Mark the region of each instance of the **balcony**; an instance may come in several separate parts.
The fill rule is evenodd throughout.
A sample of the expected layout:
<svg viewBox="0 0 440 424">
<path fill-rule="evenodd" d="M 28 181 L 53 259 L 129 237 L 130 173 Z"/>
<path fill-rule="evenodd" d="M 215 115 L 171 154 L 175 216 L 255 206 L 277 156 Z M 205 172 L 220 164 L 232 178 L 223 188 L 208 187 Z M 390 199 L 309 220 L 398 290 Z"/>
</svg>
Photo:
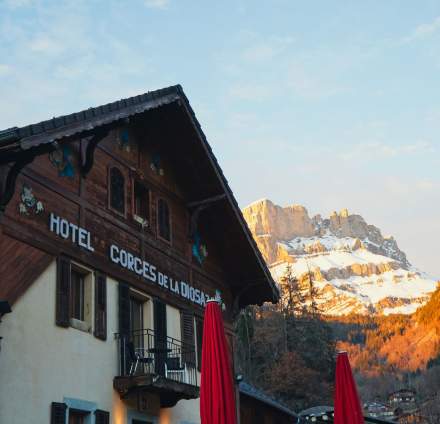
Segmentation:
<svg viewBox="0 0 440 424">
<path fill-rule="evenodd" d="M 199 389 L 197 379 L 196 357 L 194 347 L 184 347 L 181 341 L 170 337 L 160 339 L 151 328 L 132 332 L 124 335 L 116 334 L 119 356 L 119 375 L 114 378 L 114 387 L 123 399 L 130 399 L 145 393 L 153 393 L 160 396 L 160 407 L 173 407 L 180 399 L 194 399 L 199 397 Z"/>
</svg>

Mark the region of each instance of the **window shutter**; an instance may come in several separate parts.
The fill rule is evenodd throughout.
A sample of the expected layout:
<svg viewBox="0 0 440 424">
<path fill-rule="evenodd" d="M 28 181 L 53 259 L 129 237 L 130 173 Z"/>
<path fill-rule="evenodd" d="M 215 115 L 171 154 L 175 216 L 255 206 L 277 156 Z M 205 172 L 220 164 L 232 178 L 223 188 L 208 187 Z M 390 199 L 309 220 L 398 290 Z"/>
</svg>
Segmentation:
<svg viewBox="0 0 440 424">
<path fill-rule="evenodd" d="M 156 338 L 161 341 L 166 340 L 167 334 L 166 308 L 165 303 L 158 299 L 154 299 L 154 327 Z"/>
<path fill-rule="evenodd" d="M 107 336 L 107 304 L 106 281 L 106 277 L 103 273 L 96 272 L 95 275 L 95 327 L 94 336 L 102 340 L 106 340 Z"/>
<path fill-rule="evenodd" d="M 185 310 L 181 312 L 182 338 L 182 353 L 183 361 L 191 365 L 195 366 L 195 344 L 194 321 L 194 316 L 189 310 Z"/>
<path fill-rule="evenodd" d="M 110 415 L 109 412 L 101 410 L 96 410 L 95 413 L 95 424 L 109 424 L 109 419 Z"/>
<path fill-rule="evenodd" d="M 128 355 L 126 355 L 127 351 L 127 344 L 130 340 L 130 293 L 129 286 L 125 283 L 120 282 L 118 288 L 119 293 L 118 300 L 118 318 L 119 324 L 120 350 L 120 367 L 123 376 L 129 370 L 130 366 L 130 360 Z"/>
<path fill-rule="evenodd" d="M 66 420 L 66 411 L 67 407 L 66 404 L 62 403 L 52 402 L 51 407 L 51 419 L 50 423 L 53 424 L 65 424 Z"/>
<path fill-rule="evenodd" d="M 166 305 L 162 301 L 158 299 L 154 299 L 154 339 L 155 347 L 161 349 L 167 349 L 167 330 L 166 309 Z M 165 350 L 163 354 L 156 355 L 155 366 L 155 370 L 157 374 L 164 375 L 165 367 L 164 369 L 166 355 Z"/>
<path fill-rule="evenodd" d="M 201 371 L 202 355 L 202 351 L 203 331 L 203 321 L 202 319 L 197 317 L 196 320 L 197 341 L 197 367 L 198 371 Z"/>
<path fill-rule="evenodd" d="M 70 260 L 63 256 L 59 256 L 57 260 L 57 271 L 56 294 L 56 325 L 63 327 L 68 327 L 70 323 L 70 299 L 71 273 L 71 267 Z"/>
<path fill-rule="evenodd" d="M 130 331 L 130 293 L 129 286 L 125 283 L 119 283 L 119 334 L 127 336 Z"/>
</svg>

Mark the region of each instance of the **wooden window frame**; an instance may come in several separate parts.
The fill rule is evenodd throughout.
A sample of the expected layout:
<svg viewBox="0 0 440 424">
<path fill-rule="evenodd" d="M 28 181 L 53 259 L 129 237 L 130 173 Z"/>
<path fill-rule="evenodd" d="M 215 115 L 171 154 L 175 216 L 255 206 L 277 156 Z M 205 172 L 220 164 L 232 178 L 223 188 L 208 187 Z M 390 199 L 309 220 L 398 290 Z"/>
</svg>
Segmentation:
<svg viewBox="0 0 440 424">
<path fill-rule="evenodd" d="M 145 228 L 151 231 L 152 227 L 152 191 L 150 186 L 137 178 L 133 178 L 132 181 L 132 217 L 133 221 L 137 224 L 143 226 L 140 222 L 136 220 L 136 216 L 144 218 L 136 214 L 136 201 L 135 190 L 136 184 L 141 185 L 148 193 L 148 212 L 147 210 L 148 215 L 147 224 Z"/>
<path fill-rule="evenodd" d="M 173 235 L 172 227 L 173 223 L 172 214 L 172 208 L 170 207 L 170 203 L 167 199 L 162 196 L 157 197 L 156 208 L 156 222 L 157 238 L 171 246 L 172 245 Z M 169 216 L 169 229 L 170 239 L 168 240 L 160 235 L 160 229 L 159 208 L 159 202 L 161 201 L 165 202 L 168 208 Z"/>
<path fill-rule="evenodd" d="M 107 179 L 107 205 L 109 210 L 110 210 L 119 216 L 125 218 L 127 217 L 127 180 L 126 176 L 119 166 L 113 164 L 108 166 Z M 112 169 L 117 169 L 121 174 L 124 179 L 124 213 L 112 207 L 111 202 L 111 195 L 112 191 L 111 182 L 111 173 Z"/>
</svg>

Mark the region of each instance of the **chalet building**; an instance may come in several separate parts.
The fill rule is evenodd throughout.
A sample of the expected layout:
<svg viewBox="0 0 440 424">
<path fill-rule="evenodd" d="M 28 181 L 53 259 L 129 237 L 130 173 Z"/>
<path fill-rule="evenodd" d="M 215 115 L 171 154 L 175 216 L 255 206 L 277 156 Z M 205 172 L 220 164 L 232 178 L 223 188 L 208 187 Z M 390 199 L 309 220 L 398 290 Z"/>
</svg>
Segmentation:
<svg viewBox="0 0 440 424">
<path fill-rule="evenodd" d="M 327 423 L 334 423 L 334 408 L 331 406 L 315 406 L 302 411 L 299 414 L 298 424 Z M 367 415 L 363 417 L 365 423 L 380 424 L 392 424 L 396 421 L 381 417 L 375 417 Z"/>
<path fill-rule="evenodd" d="M 222 298 L 226 332 L 233 358 L 234 341 L 232 323 L 234 316 L 246 305 L 278 300 L 278 291 L 245 223 L 234 197 L 181 87 L 175 86 L 34 124 L 0 132 L 0 300 L 10 304 L 13 312 L 3 316 L 0 326 L 1 345 L 0 360 L 0 423 L 105 424 L 198 423 L 201 347 L 204 307 L 208 298 Z"/>
<path fill-rule="evenodd" d="M 390 405 L 377 401 L 372 402 L 368 402 L 363 405 L 363 409 L 365 414 L 370 417 L 390 419 L 394 418 L 394 409 Z"/>
<path fill-rule="evenodd" d="M 416 408 L 416 394 L 415 390 L 411 389 L 401 389 L 388 395 L 388 400 L 390 404 L 395 407 L 399 407 L 405 410 L 411 410 Z"/>
<path fill-rule="evenodd" d="M 261 390 L 245 382 L 240 382 L 239 386 L 240 406 L 240 424 L 255 424 L 259 423 L 266 424 L 292 424 L 297 423 L 298 419 L 297 414 L 285 405 L 265 393 Z"/>
<path fill-rule="evenodd" d="M 416 391 L 412 389 L 401 389 L 388 395 L 388 401 L 390 405 L 394 412 L 394 418 L 396 422 L 403 423 L 420 423 L 425 422 L 423 417 L 420 414 L 420 410 L 417 403 L 416 396 Z"/>
</svg>

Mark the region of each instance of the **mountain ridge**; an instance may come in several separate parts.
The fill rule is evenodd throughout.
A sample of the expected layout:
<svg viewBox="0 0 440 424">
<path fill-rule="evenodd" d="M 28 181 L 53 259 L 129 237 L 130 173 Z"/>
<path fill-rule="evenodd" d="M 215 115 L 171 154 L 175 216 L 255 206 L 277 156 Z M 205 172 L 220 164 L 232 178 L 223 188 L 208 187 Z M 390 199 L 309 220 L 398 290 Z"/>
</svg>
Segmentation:
<svg viewBox="0 0 440 424">
<path fill-rule="evenodd" d="M 298 204 L 282 207 L 275 204 L 268 199 L 261 199 L 243 208 L 243 215 L 276 281 L 280 284 L 288 264 L 292 269 L 293 273 L 304 288 L 311 280 L 316 287 L 319 298 L 317 302 L 324 314 L 335 315 L 376 313 L 380 314 L 401 313 L 412 313 L 429 299 L 429 295 L 436 289 L 437 282 L 411 265 L 404 252 L 400 250 L 395 239 L 391 237 L 384 237 L 379 228 L 366 223 L 361 215 L 349 214 L 348 209 L 342 209 L 339 213 L 334 212 L 327 218 L 317 215 L 310 217 L 306 208 Z"/>
</svg>

